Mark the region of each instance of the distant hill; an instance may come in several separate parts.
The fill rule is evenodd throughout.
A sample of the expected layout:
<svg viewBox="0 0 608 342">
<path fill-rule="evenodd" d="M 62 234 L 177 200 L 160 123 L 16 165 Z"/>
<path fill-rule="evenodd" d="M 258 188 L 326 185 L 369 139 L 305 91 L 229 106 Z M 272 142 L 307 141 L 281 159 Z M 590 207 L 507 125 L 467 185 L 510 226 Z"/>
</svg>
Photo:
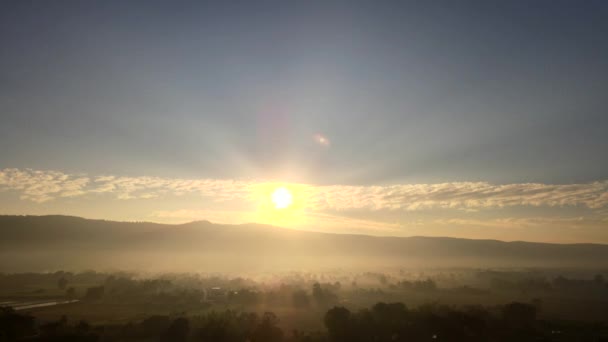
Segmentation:
<svg viewBox="0 0 608 342">
<path fill-rule="evenodd" d="M 388 267 L 530 267 L 608 267 L 608 245 L 590 244 L 555 244 L 429 237 L 384 237 L 323 233 L 293 230 L 258 224 L 224 225 L 201 221 L 178 225 L 105 221 L 65 216 L 0 216 L 0 272 L 55 270 L 111 269 L 153 271 L 241 271 L 333 268 L 370 270 Z"/>
</svg>

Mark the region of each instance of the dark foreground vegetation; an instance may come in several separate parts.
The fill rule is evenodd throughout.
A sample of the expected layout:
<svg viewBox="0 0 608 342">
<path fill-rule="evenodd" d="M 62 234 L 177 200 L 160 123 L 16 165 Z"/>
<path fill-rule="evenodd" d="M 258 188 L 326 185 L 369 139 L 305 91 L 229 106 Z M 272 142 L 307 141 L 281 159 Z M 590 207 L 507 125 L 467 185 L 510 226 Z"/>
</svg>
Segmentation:
<svg viewBox="0 0 608 342">
<path fill-rule="evenodd" d="M 608 327 L 604 325 L 537 320 L 537 307 L 531 304 L 514 302 L 498 308 L 487 308 L 475 306 L 458 309 L 437 305 L 428 305 L 409 310 L 403 303 L 378 303 L 371 308 L 353 312 L 344 307 L 338 306 L 328 310 L 322 317 L 326 330 L 316 332 L 284 331 L 278 326 L 279 318 L 273 313 L 267 312 L 260 315 L 248 312 L 239 313 L 229 310 L 194 316 L 150 316 L 140 321 L 119 325 L 91 325 L 85 321 L 71 322 L 65 316 L 57 321 L 40 324 L 29 314 L 20 314 L 9 308 L 3 308 L 0 314 L 0 341 L 186 341 L 231 342 L 243 341 L 260 342 L 303 341 L 443 341 L 608 341 Z"/>
<path fill-rule="evenodd" d="M 0 341 L 261 341 L 591 341 L 608 341 L 608 283 L 602 270 L 510 269 L 432 269 L 418 270 L 396 269 L 383 272 L 348 272 L 336 270 L 324 272 L 297 272 L 232 276 L 225 274 L 160 274 L 150 275 L 131 273 L 67 272 L 0 274 Z"/>
</svg>

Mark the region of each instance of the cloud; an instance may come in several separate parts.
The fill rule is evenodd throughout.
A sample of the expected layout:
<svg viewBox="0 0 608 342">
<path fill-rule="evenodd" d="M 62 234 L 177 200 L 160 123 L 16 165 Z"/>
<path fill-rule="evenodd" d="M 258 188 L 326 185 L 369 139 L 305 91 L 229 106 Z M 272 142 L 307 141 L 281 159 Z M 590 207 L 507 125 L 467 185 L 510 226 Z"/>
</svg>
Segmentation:
<svg viewBox="0 0 608 342">
<path fill-rule="evenodd" d="M 499 185 L 485 182 L 457 182 L 433 184 L 401 184 L 377 186 L 357 186 L 339 185 L 321 186 L 306 184 L 294 184 L 295 196 L 302 198 L 307 210 L 321 212 L 359 209 L 374 210 L 395 210 L 412 211 L 430 209 L 455 209 L 468 211 L 519 206 L 543 207 L 560 207 L 573 206 L 584 207 L 604 213 L 608 207 L 608 180 L 581 184 L 564 184 L 520 183 Z M 165 196 L 195 195 L 219 202 L 236 200 L 246 202 L 255 202 L 260 190 L 272 187 L 272 182 L 249 180 L 195 179 L 183 179 L 152 177 L 124 177 L 108 175 L 94 177 L 78 174 L 68 174 L 58 171 L 45 171 L 26 169 L 1 169 L 0 174 L 0 190 L 17 191 L 21 199 L 40 203 L 64 197 L 91 196 L 106 194 L 122 200 L 161 198 Z"/>
<path fill-rule="evenodd" d="M 71 197 L 80 196 L 86 194 L 87 190 L 86 188 L 90 181 L 88 177 L 77 175 L 69 175 L 56 171 L 47 171 L 8 169 L 4 169 L 0 171 L 0 189 L 5 189 L 16 190 L 20 192 L 20 198 L 24 200 L 28 200 L 36 202 L 45 202 L 60 197 Z"/>
<path fill-rule="evenodd" d="M 71 197 L 95 194 L 112 194 L 118 199 L 145 199 L 156 198 L 167 195 L 197 194 L 204 197 L 211 197 L 217 201 L 224 201 L 234 199 L 247 199 L 256 185 L 261 182 L 209 179 L 176 179 L 144 176 L 140 177 L 121 177 L 108 175 L 95 177 L 88 177 L 81 175 L 71 175 L 59 171 L 23 169 L 8 168 L 0 170 L 0 190 L 11 190 L 19 192 L 21 199 L 41 203 L 63 197 Z"/>
<path fill-rule="evenodd" d="M 497 185 L 485 182 L 458 182 L 434 184 L 415 184 L 380 186 L 337 186 L 315 187 L 311 196 L 315 208 L 322 209 L 326 208 L 335 210 L 358 209 L 385 209 L 416 210 L 437 208 L 471 210 L 487 208 L 497 208 L 517 206 L 546 206 L 550 207 L 571 206 L 583 206 L 593 209 L 604 208 L 608 203 L 608 182 L 603 181 L 594 183 L 558 185 L 534 183 L 524 183 Z"/>
</svg>

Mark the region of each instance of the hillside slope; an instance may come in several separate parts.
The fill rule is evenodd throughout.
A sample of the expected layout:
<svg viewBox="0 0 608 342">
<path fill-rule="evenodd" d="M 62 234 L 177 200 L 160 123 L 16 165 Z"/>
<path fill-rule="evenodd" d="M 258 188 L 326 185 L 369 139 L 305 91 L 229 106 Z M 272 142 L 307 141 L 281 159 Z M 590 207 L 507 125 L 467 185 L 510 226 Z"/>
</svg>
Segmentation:
<svg viewBox="0 0 608 342">
<path fill-rule="evenodd" d="M 449 267 L 456 266 L 477 267 L 500 266 L 516 267 L 531 266 L 566 267 L 608 267 L 608 245 L 588 244 L 554 244 L 431 237 L 382 237 L 323 233 L 293 230 L 258 224 L 223 225 L 202 221 L 179 225 L 167 225 L 152 223 L 136 223 L 95 220 L 63 216 L 0 216 L 0 271 L 31 271 L 65 269 L 121 269 L 191 271 L 224 271 L 306 269 L 338 267 L 345 269 L 370 269 L 388 267 Z"/>
</svg>

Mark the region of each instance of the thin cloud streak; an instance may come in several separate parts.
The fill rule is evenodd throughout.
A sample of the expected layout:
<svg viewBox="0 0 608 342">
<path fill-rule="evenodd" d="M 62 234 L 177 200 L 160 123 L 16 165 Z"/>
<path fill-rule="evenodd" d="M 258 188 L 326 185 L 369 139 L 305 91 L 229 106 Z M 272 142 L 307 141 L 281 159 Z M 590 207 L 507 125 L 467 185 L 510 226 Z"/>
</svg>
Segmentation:
<svg viewBox="0 0 608 342">
<path fill-rule="evenodd" d="M 476 210 L 519 206 L 546 207 L 584 207 L 600 212 L 608 208 L 608 181 L 597 181 L 592 183 L 559 185 L 536 183 L 520 183 L 499 185 L 486 182 L 457 182 L 434 184 L 402 184 L 382 186 L 353 186 L 343 185 L 321 186 L 305 184 L 294 184 L 297 191 L 294 195 L 303 198 L 306 209 L 312 211 L 365 209 L 370 210 L 397 210 L 412 211 L 430 209 L 443 209 Z M 6 168 L 0 171 L 0 190 L 17 192 L 22 200 L 41 203 L 67 197 L 93 196 L 103 194 L 109 194 L 120 200 L 147 199 L 162 198 L 168 196 L 194 195 L 220 202 L 236 200 L 246 202 L 256 202 L 258 194 L 257 189 L 267 187 L 275 182 L 248 180 L 196 179 L 178 179 L 155 177 L 90 176 L 79 174 L 69 174 L 57 171 Z"/>
</svg>

